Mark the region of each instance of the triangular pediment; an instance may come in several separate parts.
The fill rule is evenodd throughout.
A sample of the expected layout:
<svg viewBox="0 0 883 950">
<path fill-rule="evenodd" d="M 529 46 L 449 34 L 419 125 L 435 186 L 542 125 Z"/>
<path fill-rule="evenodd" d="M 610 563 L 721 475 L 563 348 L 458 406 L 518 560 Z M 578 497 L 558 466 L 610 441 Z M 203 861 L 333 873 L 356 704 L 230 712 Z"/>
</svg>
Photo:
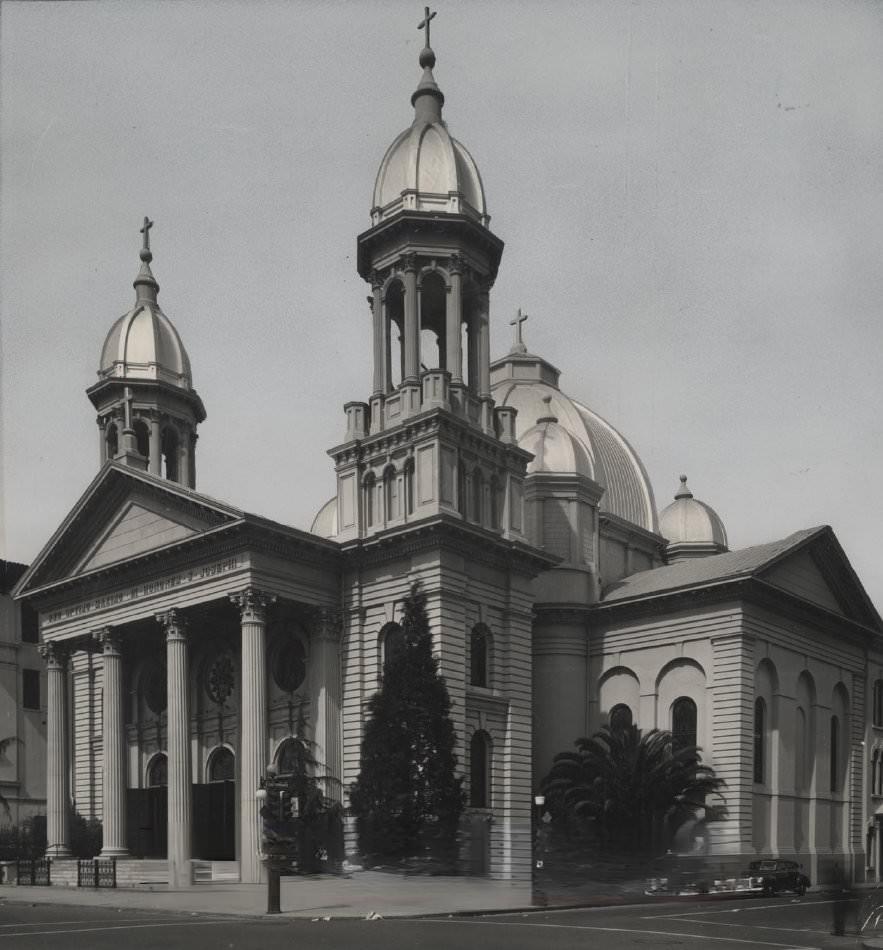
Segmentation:
<svg viewBox="0 0 883 950">
<path fill-rule="evenodd" d="M 817 531 L 803 543 L 784 553 L 760 570 L 758 574 L 767 584 L 854 621 L 872 627 L 880 627 L 880 618 L 832 530 L 827 527 Z"/>
<path fill-rule="evenodd" d="M 17 586 L 16 593 L 22 595 L 55 583 L 72 580 L 179 544 L 242 519 L 243 512 L 176 484 L 119 464 L 107 464 L 81 497 Z"/>
</svg>

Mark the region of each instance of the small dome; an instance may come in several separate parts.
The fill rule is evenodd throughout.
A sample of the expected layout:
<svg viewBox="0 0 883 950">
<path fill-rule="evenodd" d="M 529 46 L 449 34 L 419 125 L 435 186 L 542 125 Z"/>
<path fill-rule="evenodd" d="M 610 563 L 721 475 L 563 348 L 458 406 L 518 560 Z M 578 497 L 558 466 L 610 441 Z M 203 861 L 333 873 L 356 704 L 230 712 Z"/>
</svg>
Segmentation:
<svg viewBox="0 0 883 950">
<path fill-rule="evenodd" d="M 324 538 L 330 539 L 336 537 L 338 533 L 338 521 L 337 496 L 333 496 L 329 501 L 324 504 L 315 517 L 311 526 L 310 532 Z"/>
<path fill-rule="evenodd" d="M 193 389 L 190 362 L 178 332 L 156 303 L 141 300 L 133 309 L 118 319 L 111 328 L 102 348 L 99 375 L 104 378 L 117 377 L 142 380 L 158 380 L 186 389 Z"/>
<path fill-rule="evenodd" d="M 727 536 L 724 524 L 712 507 L 695 498 L 687 485 L 687 477 L 683 474 L 680 478 L 681 484 L 674 501 L 661 512 L 659 518 L 660 532 L 669 542 L 669 547 L 683 545 L 708 547 L 708 554 L 727 550 Z"/>
<path fill-rule="evenodd" d="M 518 443 L 519 447 L 532 453 L 534 457 L 527 467 L 527 473 L 559 473 L 576 474 L 594 478 L 594 469 L 588 454 L 582 444 L 552 417 L 544 417 L 522 435 Z"/>
<path fill-rule="evenodd" d="M 432 74 L 436 56 L 428 47 L 421 52 L 420 63 L 424 70 L 422 79 L 412 97 L 415 114 L 411 126 L 399 134 L 388 149 L 381 163 L 375 182 L 372 211 L 372 224 L 376 225 L 403 210 L 465 215 L 487 226 L 489 221 L 482 182 L 476 163 L 463 145 L 450 136 L 441 114 L 444 97 Z"/>
</svg>

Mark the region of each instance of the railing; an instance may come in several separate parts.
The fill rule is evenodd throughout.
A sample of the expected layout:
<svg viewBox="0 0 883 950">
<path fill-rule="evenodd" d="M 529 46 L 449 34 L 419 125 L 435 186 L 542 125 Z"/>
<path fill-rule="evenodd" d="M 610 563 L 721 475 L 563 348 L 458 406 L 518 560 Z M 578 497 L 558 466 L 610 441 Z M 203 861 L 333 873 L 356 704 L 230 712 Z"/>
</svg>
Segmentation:
<svg viewBox="0 0 883 950">
<path fill-rule="evenodd" d="M 95 858 L 78 860 L 77 867 L 77 887 L 116 888 L 116 858 L 103 859 Z"/>
<path fill-rule="evenodd" d="M 17 884 L 21 885 L 42 886 L 50 886 L 50 863 L 46 858 L 35 860 L 17 860 L 16 865 L 16 874 Z"/>
</svg>

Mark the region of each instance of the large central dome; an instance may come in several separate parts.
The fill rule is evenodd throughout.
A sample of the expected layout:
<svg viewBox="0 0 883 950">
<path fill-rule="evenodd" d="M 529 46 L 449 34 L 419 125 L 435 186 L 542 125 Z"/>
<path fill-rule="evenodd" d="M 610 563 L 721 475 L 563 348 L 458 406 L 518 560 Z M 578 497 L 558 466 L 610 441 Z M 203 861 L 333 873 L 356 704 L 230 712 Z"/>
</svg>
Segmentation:
<svg viewBox="0 0 883 950">
<path fill-rule="evenodd" d="M 424 70 L 423 77 L 412 97 L 415 113 L 412 125 L 397 136 L 383 158 L 375 182 L 371 223 L 375 225 L 403 210 L 465 215 L 487 226 L 489 221 L 481 178 L 476 164 L 466 148 L 449 134 L 441 113 L 444 97 L 433 76 L 432 68 L 435 64 L 435 53 L 428 46 L 421 52 L 420 63 Z"/>
</svg>

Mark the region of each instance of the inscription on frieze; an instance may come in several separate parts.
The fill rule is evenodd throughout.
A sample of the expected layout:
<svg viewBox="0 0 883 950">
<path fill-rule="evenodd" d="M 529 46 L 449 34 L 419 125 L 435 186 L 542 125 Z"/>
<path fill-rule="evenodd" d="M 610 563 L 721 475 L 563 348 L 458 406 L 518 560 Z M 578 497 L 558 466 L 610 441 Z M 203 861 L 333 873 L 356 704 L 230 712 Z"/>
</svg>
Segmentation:
<svg viewBox="0 0 883 950">
<path fill-rule="evenodd" d="M 132 602 L 220 575 L 237 569 L 241 564 L 235 556 L 223 560 L 200 566 L 166 577 L 136 585 L 126 589 L 61 608 L 46 615 L 46 622 L 50 624 L 64 620 L 86 615 L 126 603 Z"/>
</svg>

